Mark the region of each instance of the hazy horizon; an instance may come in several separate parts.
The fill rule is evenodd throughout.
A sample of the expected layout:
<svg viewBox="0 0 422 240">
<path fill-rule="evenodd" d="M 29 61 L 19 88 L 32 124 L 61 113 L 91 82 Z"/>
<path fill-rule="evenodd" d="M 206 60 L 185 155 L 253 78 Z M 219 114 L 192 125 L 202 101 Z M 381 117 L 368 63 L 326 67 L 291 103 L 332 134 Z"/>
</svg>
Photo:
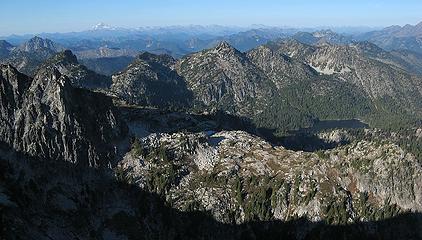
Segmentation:
<svg viewBox="0 0 422 240">
<path fill-rule="evenodd" d="M 94 25 L 101 22 L 112 26 L 124 28 L 180 26 L 198 25 L 207 26 L 212 25 L 246 27 L 254 25 L 261 25 L 279 27 L 306 28 L 315 28 L 330 27 L 334 28 L 349 27 L 359 27 L 380 28 L 395 25 L 416 24 L 421 21 L 420 14 L 422 7 L 422 2 L 413 0 L 399 3 L 397 1 L 361 0 L 350 2 L 342 2 L 327 0 L 315 2 L 303 1 L 282 1 L 270 0 L 257 2 L 249 0 L 244 1 L 236 0 L 230 2 L 219 0 L 212 1 L 174 0 L 166 0 L 155 2 L 128 0 L 123 3 L 107 0 L 96 0 L 88 1 L 76 0 L 67 2 L 48 0 L 37 2 L 28 0 L 14 1 L 2 1 L 3 12 L 0 18 L 4 24 L 0 29 L 0 36 L 46 33 L 57 33 L 76 32 L 88 30 Z M 19 14 L 16 13 L 19 8 Z"/>
<path fill-rule="evenodd" d="M 182 28 L 195 27 L 216 27 L 236 29 L 239 31 L 254 29 L 265 28 L 272 28 L 305 30 L 310 29 L 321 30 L 325 30 L 329 29 L 334 31 L 338 29 L 356 29 L 364 31 L 365 30 L 374 30 L 381 29 L 392 25 L 382 26 L 366 26 L 362 25 L 350 26 L 345 25 L 343 26 L 300 26 L 278 25 L 280 26 L 272 25 L 258 24 L 253 24 L 246 26 L 233 25 L 211 24 L 197 24 L 175 25 L 153 25 L 149 26 L 127 27 L 118 26 L 102 22 L 99 22 L 83 29 L 68 31 L 52 31 L 32 32 L 28 32 L 5 34 L 0 34 L 0 37 L 24 36 L 28 35 L 33 36 L 45 34 L 60 34 L 73 33 L 88 31 L 93 30 L 94 27 L 99 24 L 103 24 L 110 27 L 114 29 L 127 30 L 140 30 L 143 28 L 148 28 L 152 29 L 157 28 L 167 28 L 178 27 Z M 414 25 L 418 23 L 410 23 L 408 24 Z"/>
</svg>

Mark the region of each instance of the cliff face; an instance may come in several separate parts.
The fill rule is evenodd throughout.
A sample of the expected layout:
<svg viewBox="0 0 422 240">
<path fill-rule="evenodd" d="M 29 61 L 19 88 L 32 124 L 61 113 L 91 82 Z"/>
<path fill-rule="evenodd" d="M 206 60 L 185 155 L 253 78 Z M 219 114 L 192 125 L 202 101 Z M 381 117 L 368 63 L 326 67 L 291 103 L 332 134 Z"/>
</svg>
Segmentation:
<svg viewBox="0 0 422 240">
<path fill-rule="evenodd" d="M 10 65 L 1 65 L 0 85 L 1 93 L 0 91 L 1 100 L 0 107 L 1 111 L 0 120 L 0 136 L 2 137 L 2 141 L 9 143 L 13 143 L 14 135 L 14 123 L 16 110 L 22 107 L 25 92 L 29 87 L 32 81 L 32 79 L 20 73 L 14 68 Z"/>
<path fill-rule="evenodd" d="M 3 75 L 1 82 L 4 87 L 1 94 L 5 100 L 1 102 L 2 115 L 3 120 L 8 123 L 1 126 L 2 140 L 12 146 L 17 150 L 35 156 L 48 159 L 63 160 L 90 166 L 104 166 L 114 161 L 115 150 L 112 143 L 124 134 L 125 125 L 121 123 L 110 99 L 101 94 L 91 92 L 87 90 L 73 88 L 68 78 L 64 76 L 53 66 L 47 67 L 40 70 L 33 80 L 19 73 L 11 66 L 2 66 Z"/>
</svg>

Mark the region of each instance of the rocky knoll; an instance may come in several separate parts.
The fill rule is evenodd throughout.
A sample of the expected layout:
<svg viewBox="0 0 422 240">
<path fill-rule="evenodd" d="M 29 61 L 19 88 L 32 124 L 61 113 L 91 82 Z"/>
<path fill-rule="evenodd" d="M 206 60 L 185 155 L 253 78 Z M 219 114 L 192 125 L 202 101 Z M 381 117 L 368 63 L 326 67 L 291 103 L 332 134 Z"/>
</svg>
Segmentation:
<svg viewBox="0 0 422 240">
<path fill-rule="evenodd" d="M 207 211 L 220 222 L 241 224 L 246 222 L 280 220 L 286 221 L 303 217 L 313 221 L 323 221 L 333 224 L 348 224 L 364 221 L 373 221 L 386 219 L 408 211 L 420 212 L 422 208 L 422 169 L 417 158 L 396 145 L 386 141 L 380 143 L 363 140 L 357 140 L 348 145 L 329 150 L 314 153 L 296 152 L 273 146 L 264 140 L 240 131 L 223 131 L 191 134 L 182 133 L 168 134 L 153 134 L 136 142 L 117 170 L 117 176 L 126 181 L 162 195 L 170 205 L 182 211 Z M 312 229 L 302 229 L 305 234 Z"/>
<path fill-rule="evenodd" d="M 83 165 L 96 166 L 104 166 L 115 160 L 115 150 L 112 143 L 124 134 L 125 125 L 121 123 L 110 99 L 104 95 L 72 87 L 70 80 L 59 72 L 55 66 L 49 66 L 41 69 L 33 79 L 17 72 L 17 70 L 9 65 L 1 65 L 2 72 L 1 81 L 2 86 L 1 93 L 2 98 L 1 105 L 2 113 L 1 120 L 6 123 L 1 125 L 1 141 L 5 142 L 17 150 L 38 157 L 49 159 L 69 161 Z"/>
</svg>

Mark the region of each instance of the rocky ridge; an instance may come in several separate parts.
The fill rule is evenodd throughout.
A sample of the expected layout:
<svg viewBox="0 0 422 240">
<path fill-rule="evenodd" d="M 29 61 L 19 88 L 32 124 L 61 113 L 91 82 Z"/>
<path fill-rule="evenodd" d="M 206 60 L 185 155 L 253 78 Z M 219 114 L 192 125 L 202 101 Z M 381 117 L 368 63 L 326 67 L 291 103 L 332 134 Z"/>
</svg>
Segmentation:
<svg viewBox="0 0 422 240">
<path fill-rule="evenodd" d="M 56 54 L 43 63 L 42 68 L 50 66 L 54 66 L 61 74 L 68 77 L 73 86 L 82 88 L 93 89 L 103 88 L 105 89 L 110 87 L 111 83 L 111 79 L 106 76 L 98 74 L 82 65 L 78 61 L 76 56 L 69 50 L 65 50 Z"/>
</svg>

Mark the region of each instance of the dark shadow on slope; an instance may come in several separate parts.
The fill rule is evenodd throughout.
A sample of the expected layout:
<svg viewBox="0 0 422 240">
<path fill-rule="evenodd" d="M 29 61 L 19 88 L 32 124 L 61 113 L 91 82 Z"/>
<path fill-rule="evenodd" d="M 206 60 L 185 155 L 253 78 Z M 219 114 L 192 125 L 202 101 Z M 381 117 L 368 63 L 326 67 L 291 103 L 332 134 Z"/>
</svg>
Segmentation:
<svg viewBox="0 0 422 240">
<path fill-rule="evenodd" d="M 325 150 L 332 149 L 341 145 L 348 144 L 348 141 L 332 142 L 320 138 L 316 135 L 319 131 L 331 129 L 344 128 L 357 128 L 352 126 L 354 124 L 346 120 L 334 121 L 326 122 L 328 121 L 319 122 L 315 122 L 314 127 L 306 129 L 301 129 L 297 131 L 292 131 L 284 136 L 279 136 L 276 134 L 277 130 L 268 128 L 258 127 L 249 119 L 226 114 L 223 112 L 217 112 L 213 117 L 219 124 L 219 130 L 242 130 L 261 137 L 276 146 L 282 146 L 290 150 L 312 152 L 320 150 Z"/>
<path fill-rule="evenodd" d="M 344 145 L 349 143 L 348 141 L 334 142 L 324 140 L 313 134 L 307 133 L 294 133 L 294 134 L 282 137 L 282 146 L 290 150 L 299 151 L 312 152 L 320 150 L 326 150 L 333 149 L 339 146 Z"/>
<path fill-rule="evenodd" d="M 238 225 L 221 223 L 213 219 L 207 212 L 191 211 L 183 212 L 169 207 L 159 195 L 145 191 L 120 179 L 113 178 L 109 169 L 82 168 L 70 163 L 31 158 L 7 149 L 2 145 L 0 161 L 0 183 L 2 200 L 0 204 L 0 239 L 101 239 L 112 231 L 129 239 L 240 239 L 372 239 L 422 239 L 422 213 L 404 213 L 389 219 L 370 222 L 362 222 L 339 226 L 330 225 L 325 222 L 312 222 L 303 218 L 286 221 L 257 221 Z M 76 209 L 66 210 L 58 208 L 50 200 L 57 193 L 62 193 L 64 188 L 72 188 L 71 201 L 75 202 Z M 46 229 L 55 227 L 55 220 L 60 221 L 60 231 L 50 231 L 47 238 Z M 114 209 L 111 214 L 106 214 L 110 208 Z M 123 207 L 119 207 L 121 203 L 125 203 Z M 6 196 L 9 202 L 4 201 Z"/>
<path fill-rule="evenodd" d="M 348 141 L 334 142 L 328 142 L 315 135 L 318 131 L 322 130 L 338 128 L 351 128 L 347 124 L 343 124 L 344 122 L 348 123 L 348 120 L 340 120 L 340 126 L 334 121 L 327 125 L 327 122 L 316 122 L 317 128 L 302 129 L 297 131 L 292 131 L 284 136 L 278 136 L 275 129 L 264 128 L 256 126 L 251 119 L 228 114 L 223 111 L 217 111 L 211 114 L 206 115 L 202 114 L 194 114 L 183 112 L 176 112 L 167 110 L 122 107 L 121 110 L 126 119 L 133 121 L 143 121 L 152 132 L 163 132 L 170 133 L 184 131 L 192 132 L 213 131 L 227 131 L 240 130 L 261 137 L 275 146 L 282 146 L 290 150 L 311 152 L 321 150 L 332 149 L 340 145 L 348 144 Z"/>
<path fill-rule="evenodd" d="M 320 150 L 326 150 L 335 148 L 339 146 L 351 143 L 347 140 L 343 139 L 339 141 L 329 141 L 319 138 L 317 134 L 324 131 L 338 129 L 364 129 L 370 126 L 356 119 L 351 119 L 349 120 L 325 120 L 321 121 L 317 120 L 314 121 L 313 126 L 306 128 L 302 128 L 298 130 L 292 131 L 291 130 L 287 136 L 282 137 L 282 145 L 288 149 L 296 151 L 303 151 L 312 152 Z"/>
<path fill-rule="evenodd" d="M 360 129 L 369 127 L 369 125 L 360 121 L 361 120 L 355 119 L 350 119 L 346 120 L 315 120 L 313 126 L 306 128 L 302 128 L 294 132 L 311 133 L 315 133 L 326 130 L 335 129 Z"/>
</svg>

